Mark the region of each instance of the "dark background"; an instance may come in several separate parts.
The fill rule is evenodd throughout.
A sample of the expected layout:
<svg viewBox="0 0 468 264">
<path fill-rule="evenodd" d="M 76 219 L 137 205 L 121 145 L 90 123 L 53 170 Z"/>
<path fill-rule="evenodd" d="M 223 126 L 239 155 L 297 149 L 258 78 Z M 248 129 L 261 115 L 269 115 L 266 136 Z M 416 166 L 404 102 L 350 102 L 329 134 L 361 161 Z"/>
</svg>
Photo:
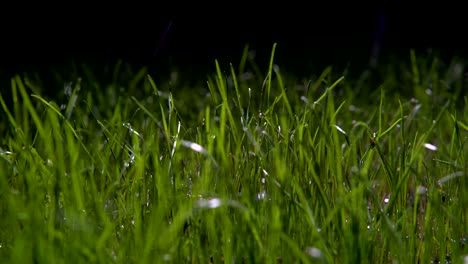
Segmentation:
<svg viewBox="0 0 468 264">
<path fill-rule="evenodd" d="M 361 6 L 339 2 L 292 4 L 286 3 L 253 5 L 247 2 L 228 2 L 216 5 L 197 6 L 177 5 L 168 6 L 143 4 L 98 6 L 53 6 L 48 9 L 44 7 L 39 11 L 32 8 L 18 12 L 13 9 L 3 9 L 0 51 L 2 77 L 8 78 L 13 74 L 28 70 L 43 71 L 51 67 L 60 67 L 73 60 L 84 61 L 94 65 L 113 64 L 118 58 L 129 64 L 150 66 L 156 69 L 182 68 L 195 74 L 211 72 L 214 66 L 214 58 L 224 63 L 232 62 L 234 66 L 238 63 L 245 44 L 256 51 L 258 64 L 267 65 L 273 43 L 277 42 L 276 62 L 300 75 L 307 75 L 331 64 L 342 68 L 351 64 L 356 70 L 366 69 L 372 58 L 377 59 L 377 66 L 391 56 L 409 59 L 409 49 L 413 48 L 422 55 L 431 50 L 438 51 L 445 58 L 467 55 L 466 24 L 463 18 L 464 7 L 450 4 L 408 4 L 403 1 L 392 0 L 381 4 L 368 4 Z"/>
</svg>

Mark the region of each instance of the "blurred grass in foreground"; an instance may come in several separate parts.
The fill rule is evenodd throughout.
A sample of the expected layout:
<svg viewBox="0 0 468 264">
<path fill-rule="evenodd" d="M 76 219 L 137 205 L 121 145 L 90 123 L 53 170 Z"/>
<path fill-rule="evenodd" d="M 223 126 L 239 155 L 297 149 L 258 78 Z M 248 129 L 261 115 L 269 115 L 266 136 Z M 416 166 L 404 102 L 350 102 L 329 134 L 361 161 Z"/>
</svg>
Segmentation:
<svg viewBox="0 0 468 264">
<path fill-rule="evenodd" d="M 83 68 L 84 75 L 65 83 L 64 96 L 50 99 L 41 95 L 41 88 L 30 79 L 17 76 L 11 79 L 12 107 L 8 106 L 2 97 L 2 119 L 5 124 L 0 148 L 0 259 L 5 263 L 219 263 L 380 263 L 427 263 L 441 261 L 460 263 L 468 254 L 466 243 L 468 209 L 466 147 L 468 125 L 463 64 L 456 61 L 444 66 L 435 58 L 418 58 L 412 53 L 406 65 L 387 65 L 381 87 L 369 87 L 364 73 L 361 79 L 349 80 L 328 68 L 315 78 L 303 81 L 281 72 L 281 67 L 274 64 L 274 48 L 269 69 L 258 69 L 246 51 L 239 65 L 219 65 L 200 87 L 185 86 L 175 72 L 160 86 L 144 68 L 132 75 L 126 74 L 118 63 L 109 83 L 104 83 L 87 68 Z"/>
</svg>

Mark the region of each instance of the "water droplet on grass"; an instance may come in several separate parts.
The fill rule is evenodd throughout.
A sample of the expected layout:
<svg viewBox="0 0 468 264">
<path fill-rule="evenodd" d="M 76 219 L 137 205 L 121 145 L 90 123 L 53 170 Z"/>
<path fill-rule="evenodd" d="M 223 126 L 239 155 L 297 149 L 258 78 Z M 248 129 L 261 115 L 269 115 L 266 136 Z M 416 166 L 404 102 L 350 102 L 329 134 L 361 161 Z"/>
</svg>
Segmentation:
<svg viewBox="0 0 468 264">
<path fill-rule="evenodd" d="M 384 198 L 384 203 L 386 206 L 389 202 L 389 197 L 385 197 L 387 198 Z"/>
<path fill-rule="evenodd" d="M 307 254 L 312 257 L 315 258 L 320 258 L 322 257 L 322 253 L 320 249 L 313 247 L 308 247 L 306 250 Z"/>
<path fill-rule="evenodd" d="M 467 238 L 466 237 L 462 237 L 460 240 L 461 245 L 464 246 L 467 244 Z"/>
<path fill-rule="evenodd" d="M 125 162 L 124 161 L 124 165 L 123 163 L 124 167 L 129 167 L 131 163 L 132 164 L 133 164 L 135 160 L 135 156 L 134 154 L 130 154 L 129 160 Z"/>
<path fill-rule="evenodd" d="M 123 123 L 122 125 L 128 129 L 129 129 L 130 132 L 136 135 L 141 139 L 143 140 L 143 139 L 142 135 L 132 128 L 131 124 L 129 123 Z"/>
<path fill-rule="evenodd" d="M 0 155 L 9 155 L 14 154 L 12 152 L 8 151 L 3 151 L 0 147 Z"/>
<path fill-rule="evenodd" d="M 337 125 L 334 125 L 337 130 L 343 134 L 346 135 L 346 133 L 342 128 Z"/>
<path fill-rule="evenodd" d="M 260 201 L 260 200 L 264 200 L 267 196 L 266 191 L 262 191 L 258 193 L 257 194 L 256 199 Z"/>
<path fill-rule="evenodd" d="M 426 148 L 432 151 L 436 151 L 438 149 L 437 146 L 433 145 L 429 143 L 425 143 L 424 146 Z"/>
<path fill-rule="evenodd" d="M 220 199 L 216 198 L 212 198 L 210 199 L 200 199 L 197 204 L 199 208 L 205 208 L 212 209 L 220 207 L 222 205 L 222 201 Z"/>
<path fill-rule="evenodd" d="M 189 148 L 196 152 L 198 152 L 203 154 L 207 154 L 207 152 L 205 148 L 204 148 L 200 145 L 196 143 L 188 141 L 182 140 L 180 142 L 182 146 Z"/>
<path fill-rule="evenodd" d="M 417 187 L 416 192 L 417 194 L 422 195 L 426 194 L 427 190 L 427 188 L 423 186 L 422 187 L 421 185 Z"/>
</svg>

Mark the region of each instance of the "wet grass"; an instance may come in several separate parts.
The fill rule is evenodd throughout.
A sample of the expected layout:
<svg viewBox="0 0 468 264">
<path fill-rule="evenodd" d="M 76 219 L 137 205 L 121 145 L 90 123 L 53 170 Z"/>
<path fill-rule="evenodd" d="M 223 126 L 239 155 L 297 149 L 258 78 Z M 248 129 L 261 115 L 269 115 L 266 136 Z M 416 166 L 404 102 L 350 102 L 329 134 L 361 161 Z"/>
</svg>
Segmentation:
<svg viewBox="0 0 468 264">
<path fill-rule="evenodd" d="M 157 84 L 145 68 L 130 75 L 118 64 L 113 71 L 111 81 L 103 84 L 85 66 L 83 75 L 66 83 L 63 97 L 58 99 L 41 96 L 41 88 L 30 78 L 18 76 L 11 80 L 12 107 L 2 98 L 2 119 L 7 125 L 2 133 L 0 160 L 0 257 L 3 263 L 219 263 L 411 263 L 463 262 L 468 254 L 466 242 L 468 227 L 467 135 L 468 125 L 463 64 L 455 60 L 450 64 L 443 64 L 435 57 L 419 58 L 412 52 L 407 61 L 382 68 L 383 80 L 374 88 L 364 73 L 361 79 L 350 80 L 328 68 L 314 78 L 299 80 L 281 71 L 281 66 L 274 65 L 274 48 L 269 68 L 262 71 L 249 59 L 247 49 L 239 65 L 219 65 L 216 61 L 214 71 L 199 87 L 188 87 L 173 73 L 169 81 Z"/>
</svg>

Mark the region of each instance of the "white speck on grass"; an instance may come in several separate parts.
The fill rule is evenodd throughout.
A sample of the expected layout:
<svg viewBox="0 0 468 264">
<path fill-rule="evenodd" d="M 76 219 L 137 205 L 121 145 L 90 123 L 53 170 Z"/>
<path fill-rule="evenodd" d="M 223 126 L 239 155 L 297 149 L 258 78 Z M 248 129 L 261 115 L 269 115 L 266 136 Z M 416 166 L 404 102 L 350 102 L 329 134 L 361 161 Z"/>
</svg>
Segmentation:
<svg viewBox="0 0 468 264">
<path fill-rule="evenodd" d="M 3 151 L 0 147 L 0 155 L 9 155 L 14 154 L 12 152 L 8 151 Z"/>
<path fill-rule="evenodd" d="M 306 250 L 307 254 L 312 257 L 315 258 L 320 258 L 322 257 L 322 253 L 320 249 L 313 247 L 308 247 Z"/>
<path fill-rule="evenodd" d="M 437 146 L 433 145 L 429 143 L 425 143 L 424 146 L 426 148 L 432 151 L 436 151 L 438 149 Z"/>
<path fill-rule="evenodd" d="M 122 125 L 128 129 L 129 129 L 129 131 L 137 136 L 141 139 L 143 140 L 143 136 L 135 130 L 132 127 L 130 123 L 123 123 Z"/>
<path fill-rule="evenodd" d="M 346 135 L 346 132 L 341 128 L 337 125 L 333 125 L 335 126 L 337 130 L 345 135 Z"/>
<path fill-rule="evenodd" d="M 420 185 L 420 186 L 417 187 L 416 192 L 417 194 L 422 195 L 426 194 L 428 190 L 426 187 Z"/>
<path fill-rule="evenodd" d="M 262 191 L 256 194 L 258 195 L 256 196 L 257 200 L 264 200 L 267 196 L 266 192 L 264 191 Z"/>
<path fill-rule="evenodd" d="M 198 206 L 201 208 L 207 208 L 212 209 L 220 207 L 222 203 L 220 199 L 216 198 L 212 198 L 210 199 L 200 199 L 198 202 Z"/>
<path fill-rule="evenodd" d="M 183 146 L 191 149 L 196 152 L 200 153 L 207 154 L 207 152 L 205 148 L 204 148 L 200 145 L 196 143 L 188 141 L 182 140 L 180 142 Z"/>
<path fill-rule="evenodd" d="M 384 203 L 385 205 L 389 203 L 390 199 L 391 198 L 387 197 L 385 198 L 384 199 Z"/>
</svg>

